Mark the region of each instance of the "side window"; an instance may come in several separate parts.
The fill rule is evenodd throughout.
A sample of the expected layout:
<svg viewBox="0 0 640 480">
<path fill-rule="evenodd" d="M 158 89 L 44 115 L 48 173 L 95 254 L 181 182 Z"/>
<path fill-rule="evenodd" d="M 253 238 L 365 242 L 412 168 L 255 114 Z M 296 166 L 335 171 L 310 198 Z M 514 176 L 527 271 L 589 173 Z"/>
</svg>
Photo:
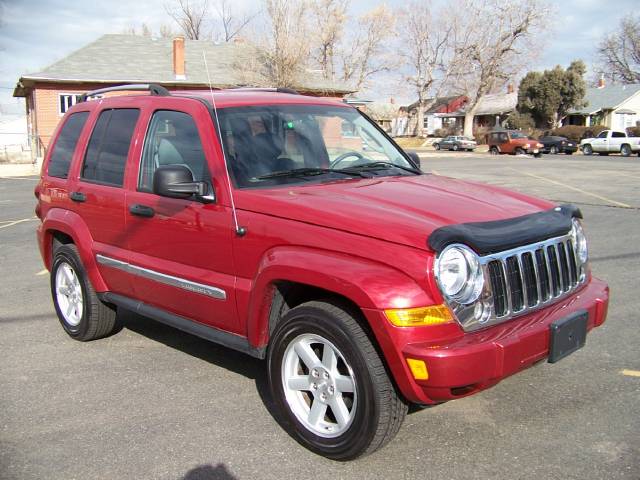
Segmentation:
<svg viewBox="0 0 640 480">
<path fill-rule="evenodd" d="M 612 133 L 612 137 L 617 138 L 623 138 L 627 136 L 622 132 L 619 132 L 615 131 L 613 132 Z"/>
<path fill-rule="evenodd" d="M 152 193 L 153 187 L 153 176 L 158 166 L 179 164 L 188 166 L 192 172 L 195 181 L 203 181 L 210 182 L 211 178 L 196 125 L 192 117 L 188 114 L 176 111 L 161 110 L 154 113 L 150 123 L 144 146 L 141 162 L 139 179 L 138 190 Z"/>
<path fill-rule="evenodd" d="M 92 133 L 86 153 L 81 175 L 82 179 L 99 183 L 122 187 L 126 162 L 133 133 L 139 114 L 139 109 L 112 109 L 102 111 Z"/>
<path fill-rule="evenodd" d="M 607 138 L 608 132 L 609 131 L 604 131 L 600 133 L 597 137 L 598 138 Z"/>
<path fill-rule="evenodd" d="M 54 177 L 67 178 L 73 154 L 79 137 L 89 115 L 89 112 L 79 112 L 71 115 L 65 122 L 53 147 L 48 166 L 48 174 Z"/>
</svg>

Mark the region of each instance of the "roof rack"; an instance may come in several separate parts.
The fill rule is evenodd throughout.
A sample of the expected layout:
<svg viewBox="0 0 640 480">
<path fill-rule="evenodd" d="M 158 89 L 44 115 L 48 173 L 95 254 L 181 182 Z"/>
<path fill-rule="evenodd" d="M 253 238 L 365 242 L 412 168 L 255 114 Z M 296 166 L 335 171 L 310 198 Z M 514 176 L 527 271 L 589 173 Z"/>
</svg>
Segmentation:
<svg viewBox="0 0 640 480">
<path fill-rule="evenodd" d="M 152 96 L 170 96 L 171 94 L 167 89 L 157 84 L 128 84 L 126 85 L 122 85 L 103 88 L 84 93 L 80 97 L 80 102 L 85 102 L 90 97 L 108 92 L 121 91 L 149 91 Z"/>
<path fill-rule="evenodd" d="M 283 93 L 295 95 L 301 95 L 297 90 L 289 88 L 281 87 L 259 87 L 243 86 L 238 87 L 230 87 L 225 90 L 238 91 L 251 91 L 266 92 Z"/>
</svg>

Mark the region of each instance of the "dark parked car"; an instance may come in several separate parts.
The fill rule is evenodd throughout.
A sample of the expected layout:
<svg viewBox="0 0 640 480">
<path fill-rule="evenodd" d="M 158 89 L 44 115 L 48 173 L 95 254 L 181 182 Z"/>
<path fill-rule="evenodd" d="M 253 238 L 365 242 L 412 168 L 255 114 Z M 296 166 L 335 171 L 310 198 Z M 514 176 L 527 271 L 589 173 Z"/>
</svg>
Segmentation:
<svg viewBox="0 0 640 480">
<path fill-rule="evenodd" d="M 544 145 L 543 150 L 542 148 L 543 153 L 547 153 L 554 154 L 563 153 L 570 155 L 577 151 L 578 147 L 576 142 L 573 141 L 561 136 L 544 136 L 539 138 L 539 142 Z"/>
<path fill-rule="evenodd" d="M 461 150 L 473 151 L 477 147 L 477 143 L 475 141 L 463 136 L 448 136 L 438 142 L 434 142 L 433 146 L 437 150 L 443 149 L 456 151 Z"/>
</svg>

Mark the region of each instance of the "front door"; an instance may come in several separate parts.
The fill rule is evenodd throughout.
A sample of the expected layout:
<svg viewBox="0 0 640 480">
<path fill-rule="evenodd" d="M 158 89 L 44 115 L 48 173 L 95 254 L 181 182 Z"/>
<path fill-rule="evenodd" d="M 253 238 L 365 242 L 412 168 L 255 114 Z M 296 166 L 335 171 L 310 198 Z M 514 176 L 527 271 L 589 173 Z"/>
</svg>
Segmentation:
<svg viewBox="0 0 640 480">
<path fill-rule="evenodd" d="M 193 198 L 181 199 L 162 197 L 153 193 L 153 174 L 160 165 L 185 164 L 192 172 L 195 180 L 207 182 L 212 192 L 211 168 L 214 158 L 207 158 L 202 140 L 212 133 L 204 129 L 204 107 L 196 101 L 179 109 L 156 110 L 151 113 L 141 156 L 137 185 L 127 193 L 126 207 L 128 248 L 130 252 L 130 265 L 136 298 L 146 303 L 177 315 L 232 332 L 241 333 L 236 317 L 232 248 L 233 233 L 230 210 L 226 206 Z M 207 111 L 206 122 L 212 123 Z M 194 120 L 200 114 L 200 123 Z"/>
</svg>

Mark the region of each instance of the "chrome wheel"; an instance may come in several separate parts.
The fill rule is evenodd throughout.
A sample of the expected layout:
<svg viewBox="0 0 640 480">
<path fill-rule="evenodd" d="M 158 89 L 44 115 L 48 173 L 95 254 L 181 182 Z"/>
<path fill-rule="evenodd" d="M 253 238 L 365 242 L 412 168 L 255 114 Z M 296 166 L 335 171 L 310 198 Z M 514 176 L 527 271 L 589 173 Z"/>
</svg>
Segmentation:
<svg viewBox="0 0 640 480">
<path fill-rule="evenodd" d="M 65 322 L 74 328 L 79 325 L 81 321 L 83 313 L 83 296 L 82 289 L 79 278 L 71 265 L 66 262 L 61 262 L 57 269 L 55 279 L 55 289 L 57 302 Z"/>
<path fill-rule="evenodd" d="M 300 423 L 307 429 L 316 435 L 327 438 L 337 437 L 346 431 L 353 421 L 357 406 L 357 395 L 353 371 L 339 350 L 330 342 L 319 335 L 311 334 L 302 334 L 292 340 L 287 347 L 283 359 L 281 377 L 287 404 Z"/>
</svg>

